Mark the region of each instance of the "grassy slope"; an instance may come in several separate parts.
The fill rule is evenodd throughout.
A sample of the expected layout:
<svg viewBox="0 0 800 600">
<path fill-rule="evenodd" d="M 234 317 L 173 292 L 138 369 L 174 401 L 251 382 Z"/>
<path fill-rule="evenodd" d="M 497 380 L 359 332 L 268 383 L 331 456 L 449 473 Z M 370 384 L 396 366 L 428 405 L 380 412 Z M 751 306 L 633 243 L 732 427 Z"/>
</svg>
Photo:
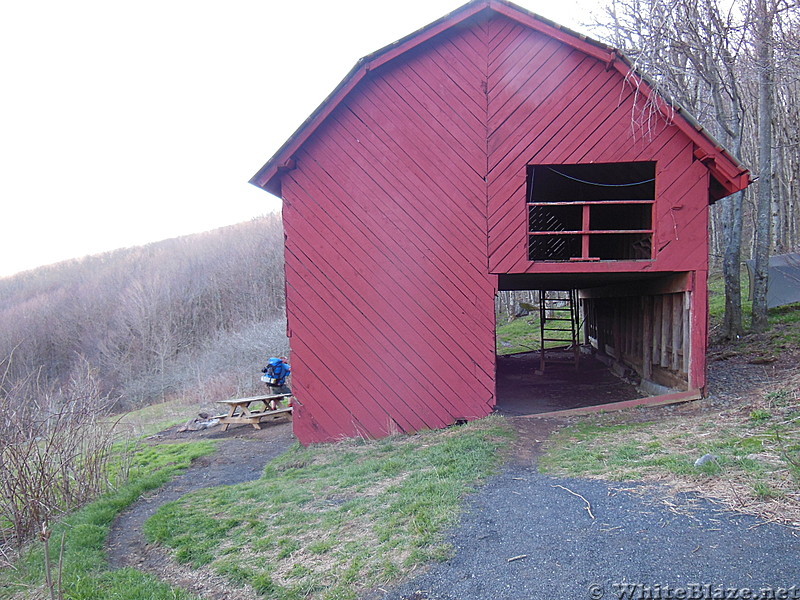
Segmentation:
<svg viewBox="0 0 800 600">
<path fill-rule="evenodd" d="M 490 418 L 446 430 L 372 441 L 354 440 L 308 448 L 297 447 L 268 465 L 261 480 L 239 485 L 198 491 L 164 507 L 145 525 L 147 537 L 174 549 L 176 559 L 197 568 L 209 568 L 237 584 L 247 584 L 266 597 L 283 599 L 316 598 L 336 599 L 355 598 L 359 590 L 383 584 L 401 576 L 419 564 L 449 556 L 449 547 L 444 543 L 443 530 L 456 522 L 464 494 L 494 470 L 512 433 L 502 419 Z"/>
<path fill-rule="evenodd" d="M 541 459 L 540 466 L 545 471 L 577 476 L 596 476 L 618 480 L 672 478 L 710 489 L 719 483 L 736 482 L 739 499 L 756 502 L 779 498 L 790 499 L 800 493 L 800 408 L 788 389 L 781 389 L 765 402 L 762 408 L 755 408 L 747 415 L 735 414 L 684 416 L 644 423 L 626 422 L 619 416 L 604 415 L 585 419 L 560 431 L 551 438 L 547 455 Z M 695 466 L 695 460 L 707 454 L 713 454 L 715 458 L 700 466 Z"/>
<path fill-rule="evenodd" d="M 196 458 L 213 451 L 214 445 L 210 442 L 180 444 L 167 444 L 144 448 L 133 454 L 130 460 L 131 475 L 128 482 L 53 526 L 50 547 L 50 560 L 54 570 L 58 562 L 60 541 L 64 535 L 63 581 L 64 597 L 73 600 L 119 599 L 124 600 L 190 600 L 193 596 L 172 588 L 145 574 L 132 569 L 109 570 L 104 550 L 111 524 L 116 516 L 146 492 L 161 486 L 177 472 L 185 468 Z M 44 551 L 40 542 L 32 545 L 13 568 L 0 572 L 0 598 L 43 598 L 50 595 L 45 585 Z"/>
<path fill-rule="evenodd" d="M 175 558 L 194 567 L 207 566 L 237 585 L 248 584 L 267 598 L 354 598 L 359 590 L 398 578 L 425 561 L 448 557 L 449 547 L 443 542 L 443 530 L 457 521 L 464 495 L 500 465 L 513 432 L 502 419 L 491 418 L 446 430 L 374 441 L 352 440 L 309 448 L 297 447 L 268 466 L 261 480 L 239 485 L 205 489 L 164 507 L 146 525 L 147 536 L 175 549 Z M 132 600 L 191 600 L 195 597 L 134 569 L 110 570 L 103 550 L 114 517 L 145 493 L 160 486 L 197 457 L 214 450 L 211 442 L 149 446 L 133 454 L 130 481 L 52 527 L 50 562 L 55 570 L 61 536 L 65 536 L 64 575 L 65 598 L 72 600 L 107 599 Z M 42 544 L 37 541 L 11 569 L 0 572 L 0 599 L 48 597 Z"/>
<path fill-rule="evenodd" d="M 152 435 L 169 427 L 187 422 L 187 416 L 195 417 L 202 408 L 211 413 L 217 411 L 214 404 L 209 402 L 206 407 L 198 405 L 198 400 L 190 396 L 183 396 L 176 399 L 147 406 L 127 413 L 121 416 L 116 428 L 128 433 L 133 437 L 139 437 Z"/>
<path fill-rule="evenodd" d="M 540 350 L 541 345 L 540 320 L 538 313 L 531 313 L 529 316 L 518 318 L 505 322 L 503 317 L 497 317 L 498 325 L 496 331 L 496 354 L 503 355 Z M 548 337 L 561 338 L 564 342 L 547 341 L 546 347 L 556 347 L 571 344 L 571 336 L 570 332 L 562 332 L 548 331 Z"/>
<path fill-rule="evenodd" d="M 774 354 L 786 350 L 790 350 L 800 348 L 800 303 L 769 310 L 769 320 L 770 328 L 766 333 L 758 336 L 746 335 L 739 340 L 727 344 L 726 351 L 731 352 Z M 724 280 L 718 275 L 709 279 L 709 310 L 712 340 L 723 318 L 725 298 L 724 293 Z M 742 303 L 745 328 L 749 327 L 752 308 L 752 302 L 749 298 L 749 280 L 746 269 L 742 269 Z"/>
</svg>

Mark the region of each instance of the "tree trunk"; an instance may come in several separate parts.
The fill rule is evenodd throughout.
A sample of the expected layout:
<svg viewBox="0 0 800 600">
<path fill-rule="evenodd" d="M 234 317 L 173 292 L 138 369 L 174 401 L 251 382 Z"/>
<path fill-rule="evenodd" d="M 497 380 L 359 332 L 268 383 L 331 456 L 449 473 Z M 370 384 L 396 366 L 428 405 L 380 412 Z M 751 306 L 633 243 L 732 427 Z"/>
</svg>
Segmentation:
<svg viewBox="0 0 800 600">
<path fill-rule="evenodd" d="M 727 339 L 736 339 L 743 333 L 742 316 L 740 268 L 741 254 L 742 228 L 743 223 L 742 210 L 744 192 L 740 191 L 727 200 L 726 212 L 725 251 L 723 263 L 723 271 L 725 286 L 725 310 L 723 324 L 723 337 Z"/>
<path fill-rule="evenodd" d="M 767 313 L 768 268 L 770 247 L 771 230 L 772 112 L 772 25 L 773 13 L 767 7 L 768 0 L 758 0 L 757 6 L 756 51 L 756 64 L 758 71 L 758 123 L 759 171 L 757 203 L 757 216 L 755 236 L 755 269 L 753 297 L 753 330 L 759 333 L 767 329 Z"/>
<path fill-rule="evenodd" d="M 786 189 L 784 184 L 785 178 L 784 166 L 786 165 L 785 146 L 782 140 L 776 140 L 778 142 L 773 160 L 772 215 L 772 229 L 773 249 L 776 254 L 783 254 L 789 251 L 788 236 L 787 237 L 789 219 Z M 780 137 L 777 126 L 775 125 L 776 137 Z"/>
</svg>

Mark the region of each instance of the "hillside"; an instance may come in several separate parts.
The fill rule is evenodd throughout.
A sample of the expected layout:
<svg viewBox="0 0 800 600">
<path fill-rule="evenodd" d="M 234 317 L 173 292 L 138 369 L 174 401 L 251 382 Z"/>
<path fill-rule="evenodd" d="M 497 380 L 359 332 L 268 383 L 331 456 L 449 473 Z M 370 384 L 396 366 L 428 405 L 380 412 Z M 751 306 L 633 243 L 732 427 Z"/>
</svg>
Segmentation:
<svg viewBox="0 0 800 600">
<path fill-rule="evenodd" d="M 282 227 L 279 215 L 269 215 L 244 223 L 197 234 L 59 263 L 0 279 L 0 364 L 3 392 L 21 392 L 33 386 L 39 391 L 62 391 L 88 380 L 101 395 L 116 399 L 119 408 L 131 408 L 180 393 L 217 394 L 244 392 L 258 381 L 257 370 L 267 354 L 287 352 L 283 320 L 283 289 Z"/>
</svg>

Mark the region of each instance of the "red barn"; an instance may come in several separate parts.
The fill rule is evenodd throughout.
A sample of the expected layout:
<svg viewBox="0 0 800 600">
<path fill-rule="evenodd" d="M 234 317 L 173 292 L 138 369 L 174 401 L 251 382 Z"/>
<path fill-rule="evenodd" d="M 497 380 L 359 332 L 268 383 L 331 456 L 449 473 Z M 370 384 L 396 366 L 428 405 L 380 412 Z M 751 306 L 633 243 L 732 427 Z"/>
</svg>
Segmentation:
<svg viewBox="0 0 800 600">
<path fill-rule="evenodd" d="M 496 404 L 495 295 L 499 289 L 579 289 L 593 345 L 649 380 L 691 393 L 704 388 L 707 327 L 708 205 L 749 185 L 749 173 L 687 115 L 657 95 L 617 51 L 501 0 L 476 0 L 409 36 L 359 61 L 349 75 L 252 179 L 252 183 L 284 199 L 287 325 L 292 351 L 296 435 L 302 443 L 438 428 L 491 413 Z"/>
</svg>

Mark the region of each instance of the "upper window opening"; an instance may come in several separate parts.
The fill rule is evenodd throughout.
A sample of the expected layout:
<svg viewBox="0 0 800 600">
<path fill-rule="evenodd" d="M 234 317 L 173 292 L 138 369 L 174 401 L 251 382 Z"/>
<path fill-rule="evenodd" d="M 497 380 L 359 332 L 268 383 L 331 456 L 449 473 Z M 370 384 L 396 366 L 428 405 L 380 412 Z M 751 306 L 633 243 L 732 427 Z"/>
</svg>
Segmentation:
<svg viewBox="0 0 800 600">
<path fill-rule="evenodd" d="M 653 208 L 655 197 L 655 162 L 634 162 L 568 165 L 529 165 L 527 173 L 527 199 L 529 226 L 529 259 L 535 261 L 623 260 L 652 260 Z"/>
</svg>

